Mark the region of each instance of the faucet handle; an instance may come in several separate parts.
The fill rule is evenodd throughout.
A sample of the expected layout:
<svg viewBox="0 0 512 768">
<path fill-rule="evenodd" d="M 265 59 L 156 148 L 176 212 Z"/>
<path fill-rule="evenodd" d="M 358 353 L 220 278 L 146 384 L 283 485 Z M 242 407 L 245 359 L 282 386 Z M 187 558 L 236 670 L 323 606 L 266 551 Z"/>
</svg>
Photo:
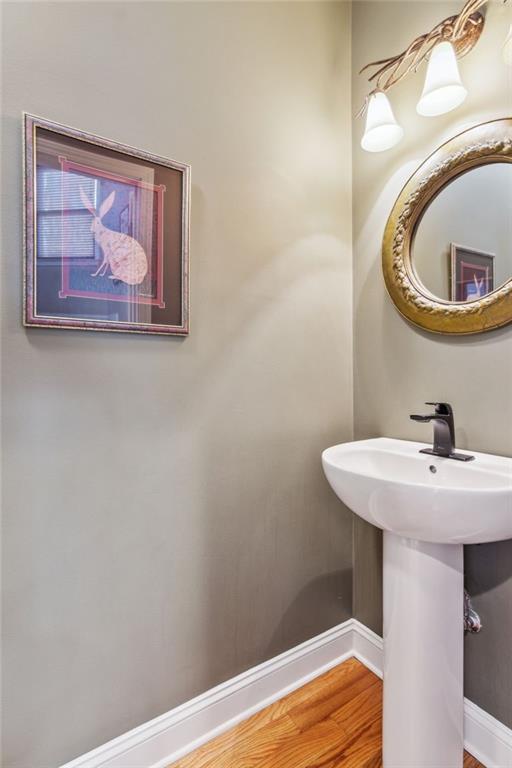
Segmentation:
<svg viewBox="0 0 512 768">
<path fill-rule="evenodd" d="M 453 411 L 452 407 L 449 403 L 441 402 L 427 402 L 424 404 L 434 406 L 436 414 L 443 415 L 453 415 Z"/>
</svg>

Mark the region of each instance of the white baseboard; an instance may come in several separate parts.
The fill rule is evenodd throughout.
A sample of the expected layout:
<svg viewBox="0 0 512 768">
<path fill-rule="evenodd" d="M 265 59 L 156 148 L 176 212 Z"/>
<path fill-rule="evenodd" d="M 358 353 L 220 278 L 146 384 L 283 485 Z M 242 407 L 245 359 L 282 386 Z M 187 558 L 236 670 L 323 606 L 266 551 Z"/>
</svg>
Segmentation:
<svg viewBox="0 0 512 768">
<path fill-rule="evenodd" d="M 373 672 L 381 678 L 383 677 L 383 642 L 381 637 L 357 620 L 353 619 L 353 655 L 362 663 Z"/>
<path fill-rule="evenodd" d="M 465 698 L 464 707 L 464 727 L 465 745 L 468 752 L 489 768 L 512 768 L 512 730 L 507 727 L 469 700 Z"/>
<path fill-rule="evenodd" d="M 350 657 L 355 657 L 382 678 L 383 643 L 381 638 L 355 619 L 351 619 L 274 658 L 251 669 L 172 710 L 65 764 L 62 768 L 164 768 L 181 757 Z M 512 768 L 512 731 L 470 702 L 465 700 L 465 742 L 467 750 L 489 768 Z"/>
<path fill-rule="evenodd" d="M 354 642 L 354 621 L 351 619 L 292 649 L 241 674 L 182 705 L 138 727 L 94 750 L 65 764 L 62 768 L 164 768 L 175 760 L 228 729 L 351 656 Z"/>
</svg>

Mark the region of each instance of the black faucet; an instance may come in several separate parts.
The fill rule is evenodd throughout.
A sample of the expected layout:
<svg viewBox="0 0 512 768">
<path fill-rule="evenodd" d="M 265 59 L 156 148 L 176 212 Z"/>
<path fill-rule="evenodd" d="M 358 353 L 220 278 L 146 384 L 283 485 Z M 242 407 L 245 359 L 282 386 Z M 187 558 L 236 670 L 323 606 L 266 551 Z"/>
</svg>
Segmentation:
<svg viewBox="0 0 512 768">
<path fill-rule="evenodd" d="M 420 453 L 464 461 L 469 461 L 475 459 L 472 455 L 455 452 L 455 434 L 453 410 L 450 404 L 444 403 L 427 402 L 426 405 L 430 405 L 435 407 L 435 413 L 427 415 L 421 415 L 411 414 L 410 419 L 421 422 L 434 422 L 434 437 L 433 448 L 429 449 L 421 449 Z"/>
</svg>

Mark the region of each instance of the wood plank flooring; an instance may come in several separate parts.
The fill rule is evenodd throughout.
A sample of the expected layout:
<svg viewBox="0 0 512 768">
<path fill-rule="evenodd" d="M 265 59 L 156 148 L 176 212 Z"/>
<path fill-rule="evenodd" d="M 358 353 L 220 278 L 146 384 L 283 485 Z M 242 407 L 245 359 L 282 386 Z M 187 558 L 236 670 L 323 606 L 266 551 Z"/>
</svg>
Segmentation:
<svg viewBox="0 0 512 768">
<path fill-rule="evenodd" d="M 355 659 L 351 659 L 277 702 L 173 764 L 171 768 L 381 768 L 382 720 L 382 681 Z M 464 759 L 464 768 L 485 768 L 476 759 L 466 753 Z"/>
</svg>

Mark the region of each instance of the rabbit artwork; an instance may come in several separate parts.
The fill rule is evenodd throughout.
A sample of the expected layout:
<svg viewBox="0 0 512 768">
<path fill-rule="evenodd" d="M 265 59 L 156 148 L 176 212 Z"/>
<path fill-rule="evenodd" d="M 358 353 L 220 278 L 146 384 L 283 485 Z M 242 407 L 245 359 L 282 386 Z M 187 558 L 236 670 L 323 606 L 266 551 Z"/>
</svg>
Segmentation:
<svg viewBox="0 0 512 768">
<path fill-rule="evenodd" d="M 116 192 L 112 191 L 101 204 L 97 213 L 81 186 L 80 195 L 83 204 L 93 217 L 91 228 L 95 240 L 103 251 L 103 260 L 96 272 L 92 273 L 92 277 L 104 277 L 109 267 L 112 273 L 108 277 L 113 280 L 119 280 L 129 285 L 140 285 L 148 272 L 148 263 L 145 251 L 138 241 L 126 234 L 109 229 L 101 222 L 114 203 Z"/>
<path fill-rule="evenodd" d="M 486 292 L 484 284 L 484 277 L 479 282 L 475 273 L 473 276 L 473 282 L 468 282 L 466 289 L 466 301 L 474 301 L 479 299 L 484 296 Z"/>
</svg>

